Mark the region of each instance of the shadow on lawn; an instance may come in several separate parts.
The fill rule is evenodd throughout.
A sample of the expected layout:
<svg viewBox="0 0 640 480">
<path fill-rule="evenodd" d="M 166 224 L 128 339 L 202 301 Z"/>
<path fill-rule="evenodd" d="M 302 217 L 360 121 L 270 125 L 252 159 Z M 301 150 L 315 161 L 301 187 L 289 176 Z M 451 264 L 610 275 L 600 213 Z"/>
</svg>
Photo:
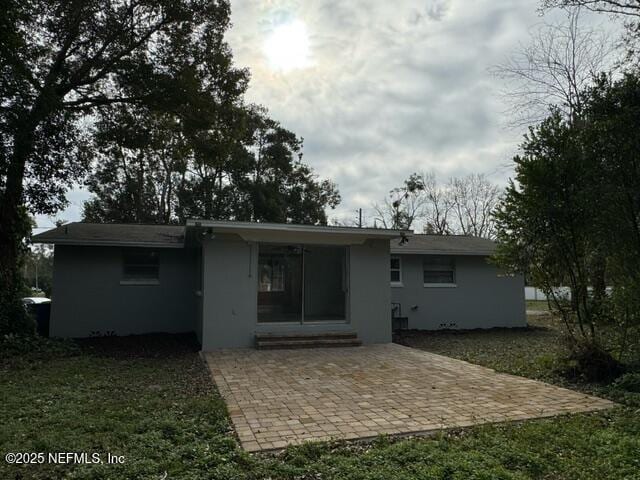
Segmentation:
<svg viewBox="0 0 640 480">
<path fill-rule="evenodd" d="M 200 346 L 194 333 L 174 334 L 157 333 L 155 334 L 133 335 L 120 337 L 116 336 L 93 337 L 74 340 L 83 352 L 95 356 L 122 359 L 149 358 L 175 358 L 200 351 Z"/>
</svg>

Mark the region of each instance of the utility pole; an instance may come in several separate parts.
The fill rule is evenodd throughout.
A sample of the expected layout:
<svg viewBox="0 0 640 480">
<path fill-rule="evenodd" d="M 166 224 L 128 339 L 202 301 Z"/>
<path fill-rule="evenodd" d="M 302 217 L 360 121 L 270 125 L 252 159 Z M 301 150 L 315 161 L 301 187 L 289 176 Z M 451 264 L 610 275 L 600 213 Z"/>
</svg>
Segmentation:
<svg viewBox="0 0 640 480">
<path fill-rule="evenodd" d="M 359 216 L 358 227 L 361 228 L 362 228 L 362 208 L 359 208 L 358 210 Z"/>
</svg>

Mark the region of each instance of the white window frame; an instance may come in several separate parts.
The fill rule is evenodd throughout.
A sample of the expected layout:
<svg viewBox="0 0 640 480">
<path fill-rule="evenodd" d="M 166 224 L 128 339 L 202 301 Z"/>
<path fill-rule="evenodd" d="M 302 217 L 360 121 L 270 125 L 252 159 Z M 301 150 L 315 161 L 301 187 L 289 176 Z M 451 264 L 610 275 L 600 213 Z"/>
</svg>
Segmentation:
<svg viewBox="0 0 640 480">
<path fill-rule="evenodd" d="M 390 279 L 390 285 L 393 287 L 403 287 L 402 261 L 402 258 L 399 256 L 391 256 L 390 259 L 390 275 L 392 271 L 398 271 L 399 275 L 399 280 L 397 281 L 391 281 Z M 398 261 L 398 268 L 396 269 L 391 268 L 391 260 L 395 260 L 396 258 Z"/>
<path fill-rule="evenodd" d="M 425 262 L 430 256 L 424 257 L 422 262 L 423 282 L 423 288 L 457 288 L 457 283 L 456 260 L 454 256 L 443 256 L 439 255 L 436 257 L 442 258 L 446 258 L 450 260 L 451 264 L 451 269 L 450 271 L 454 274 L 452 275 L 454 282 L 444 282 L 428 283 L 424 282 Z M 449 271 L 449 269 L 442 268 L 441 270 L 435 269 L 430 269 L 433 271 Z"/>
</svg>

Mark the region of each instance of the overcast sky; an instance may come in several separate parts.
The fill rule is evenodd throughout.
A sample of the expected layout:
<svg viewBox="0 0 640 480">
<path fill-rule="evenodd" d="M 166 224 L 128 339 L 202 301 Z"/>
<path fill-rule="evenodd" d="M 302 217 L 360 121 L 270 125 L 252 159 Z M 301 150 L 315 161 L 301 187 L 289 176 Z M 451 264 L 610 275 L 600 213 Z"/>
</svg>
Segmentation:
<svg viewBox="0 0 640 480">
<path fill-rule="evenodd" d="M 272 116 L 304 139 L 304 159 L 322 177 L 334 179 L 343 197 L 342 205 L 328 216 L 343 221 L 354 218 L 359 207 L 369 213 L 372 202 L 383 200 L 387 192 L 414 172 L 434 171 L 441 180 L 470 173 L 483 173 L 502 185 L 513 172 L 510 161 L 524 132 L 508 128 L 499 95 L 500 85 L 486 70 L 501 61 L 522 42 L 527 43 L 530 29 L 541 22 L 538 0 L 292 0 L 232 0 L 232 28 L 227 36 L 237 64 L 250 69 L 252 77 L 247 100 L 267 106 Z M 71 206 L 57 217 L 71 222 L 80 219 L 82 202 L 89 195 L 80 189 L 70 193 Z M 583 20 L 601 25 L 606 17 L 584 15 Z M 51 219 L 38 217 L 39 226 L 51 226 Z M 560 12 L 545 15 L 550 20 L 560 18 Z"/>
</svg>

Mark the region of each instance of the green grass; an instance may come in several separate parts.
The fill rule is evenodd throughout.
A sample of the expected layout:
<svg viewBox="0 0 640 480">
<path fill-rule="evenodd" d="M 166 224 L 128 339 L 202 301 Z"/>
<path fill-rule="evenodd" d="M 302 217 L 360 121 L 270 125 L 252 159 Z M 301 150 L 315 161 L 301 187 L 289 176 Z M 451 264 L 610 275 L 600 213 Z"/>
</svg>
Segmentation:
<svg viewBox="0 0 640 480">
<path fill-rule="evenodd" d="M 549 306 L 547 301 L 545 300 L 526 300 L 526 309 L 528 310 L 539 311 L 549 311 Z"/>
<path fill-rule="evenodd" d="M 567 365 L 564 359 L 568 343 L 558 318 L 548 315 L 531 315 L 528 319 L 529 327 L 513 329 L 498 328 L 494 329 L 463 331 L 405 332 L 399 340 L 402 344 L 486 366 L 498 371 L 535 379 L 609 398 L 615 401 L 640 407 L 640 396 L 621 387 L 615 382 L 608 384 L 588 383 L 575 378 L 569 379 L 562 373 Z M 630 358 L 636 361 L 626 366 L 631 375 L 640 375 L 640 369 L 637 362 L 640 354 L 636 346 Z"/>
<path fill-rule="evenodd" d="M 107 339 L 78 349 L 55 348 L 48 359 L 41 353 L 4 359 L 0 365 L 0 453 L 15 452 L 106 452 L 126 456 L 124 465 L 42 465 L 10 466 L 0 460 L 0 479 L 159 479 L 167 472 L 167 479 L 279 479 L 502 479 L 640 479 L 640 402 L 636 403 L 639 393 L 624 390 L 626 405 L 598 414 L 587 414 L 509 424 L 491 425 L 443 433 L 433 437 L 396 440 L 382 438 L 370 444 L 310 444 L 290 448 L 278 455 L 248 455 L 239 448 L 231 430 L 225 408 L 190 340 L 183 337 L 153 337 L 134 340 Z M 537 328 L 515 332 L 440 334 L 412 338 L 420 347 L 528 376 L 556 381 L 553 371 L 554 357 L 559 353 L 558 334 L 554 328 Z M 636 389 L 633 377 L 630 382 L 602 389 L 605 394 L 616 389 Z"/>
<path fill-rule="evenodd" d="M 420 349 L 460 359 L 492 368 L 499 371 L 547 381 L 560 380 L 555 373 L 558 359 L 564 349 L 564 337 L 551 316 L 537 316 L 529 318 L 530 328 L 461 331 L 409 332 L 403 334 L 400 343 Z"/>
</svg>

